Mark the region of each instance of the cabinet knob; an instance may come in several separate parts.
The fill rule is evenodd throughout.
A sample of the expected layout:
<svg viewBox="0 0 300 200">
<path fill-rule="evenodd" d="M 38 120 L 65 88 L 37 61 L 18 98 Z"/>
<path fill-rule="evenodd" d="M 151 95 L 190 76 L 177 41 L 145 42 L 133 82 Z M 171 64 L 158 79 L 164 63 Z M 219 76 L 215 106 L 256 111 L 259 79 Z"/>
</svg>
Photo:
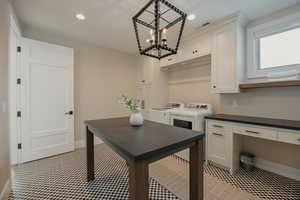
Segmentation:
<svg viewBox="0 0 300 200">
<path fill-rule="evenodd" d="M 213 125 L 213 127 L 220 128 L 224 128 L 224 126 L 218 125 Z"/>
<path fill-rule="evenodd" d="M 70 112 L 66 112 L 65 115 L 73 115 L 73 111 L 68 111 Z"/>
<path fill-rule="evenodd" d="M 225 136 L 222 134 L 213 132 L 213 135 L 220 136 Z"/>
<path fill-rule="evenodd" d="M 215 84 L 213 87 L 214 88 L 216 88 Z"/>
<path fill-rule="evenodd" d="M 247 133 L 257 134 L 261 134 L 258 132 L 254 131 L 246 130 Z"/>
</svg>

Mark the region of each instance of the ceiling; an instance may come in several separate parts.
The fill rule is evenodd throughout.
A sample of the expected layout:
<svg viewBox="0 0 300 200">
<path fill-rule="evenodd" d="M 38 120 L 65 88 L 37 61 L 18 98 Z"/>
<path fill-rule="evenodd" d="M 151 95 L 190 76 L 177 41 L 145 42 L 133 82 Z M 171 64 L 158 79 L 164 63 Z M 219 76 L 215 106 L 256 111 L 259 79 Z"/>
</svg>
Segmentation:
<svg viewBox="0 0 300 200">
<path fill-rule="evenodd" d="M 23 28 L 32 28 L 47 31 L 47 33 L 65 36 L 83 42 L 96 45 L 97 46 L 111 48 L 132 54 L 137 54 L 137 47 L 131 19 L 133 15 L 137 13 L 149 0 L 13 0 L 13 5 Z M 193 21 L 187 21 L 184 33 L 186 35 L 191 33 L 207 21 L 213 21 L 239 11 L 246 15 L 250 20 L 296 3 L 300 3 L 300 0 L 170 0 L 168 1 L 187 13 L 191 13 L 196 14 L 197 18 Z M 86 21 L 80 21 L 75 18 L 75 13 L 83 13 L 86 17 Z"/>
</svg>

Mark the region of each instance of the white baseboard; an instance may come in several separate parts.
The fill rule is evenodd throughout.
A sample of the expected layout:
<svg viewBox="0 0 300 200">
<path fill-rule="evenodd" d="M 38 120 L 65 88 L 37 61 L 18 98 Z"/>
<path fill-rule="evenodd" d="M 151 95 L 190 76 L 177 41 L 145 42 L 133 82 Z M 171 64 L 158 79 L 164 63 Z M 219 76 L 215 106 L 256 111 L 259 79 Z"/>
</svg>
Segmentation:
<svg viewBox="0 0 300 200">
<path fill-rule="evenodd" d="M 86 144 L 85 140 L 77 140 L 79 141 L 75 141 L 75 147 L 76 149 L 80 148 L 84 148 L 86 145 Z M 96 145 L 101 144 L 104 142 L 102 140 L 96 137 L 94 137 L 94 144 Z"/>
<path fill-rule="evenodd" d="M 257 158 L 256 161 L 256 167 L 260 168 L 264 170 L 272 172 L 286 177 L 300 181 L 300 169 L 293 168 L 288 166 L 265 160 Z"/>
<path fill-rule="evenodd" d="M 6 183 L 3 189 L 0 194 L 0 200 L 7 200 L 11 191 L 11 185 L 10 178 Z"/>
</svg>

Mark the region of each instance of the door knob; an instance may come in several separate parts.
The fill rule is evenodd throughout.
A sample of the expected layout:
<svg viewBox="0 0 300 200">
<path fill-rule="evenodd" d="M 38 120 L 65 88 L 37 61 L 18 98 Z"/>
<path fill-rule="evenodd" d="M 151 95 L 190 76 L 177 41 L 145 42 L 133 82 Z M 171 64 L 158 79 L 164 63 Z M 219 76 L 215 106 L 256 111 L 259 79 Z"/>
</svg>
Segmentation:
<svg viewBox="0 0 300 200">
<path fill-rule="evenodd" d="M 73 111 L 69 111 L 69 112 L 64 113 L 67 115 L 73 115 Z"/>
</svg>

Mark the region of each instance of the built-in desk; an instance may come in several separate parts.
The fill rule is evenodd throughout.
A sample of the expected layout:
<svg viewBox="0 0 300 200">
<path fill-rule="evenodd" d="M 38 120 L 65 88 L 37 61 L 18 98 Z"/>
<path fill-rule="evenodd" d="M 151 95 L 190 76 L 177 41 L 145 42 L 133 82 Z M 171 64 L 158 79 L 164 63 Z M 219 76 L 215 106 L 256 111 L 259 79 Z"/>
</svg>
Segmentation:
<svg viewBox="0 0 300 200">
<path fill-rule="evenodd" d="M 242 147 L 241 135 L 270 140 L 298 145 L 300 145 L 300 121 L 285 120 L 255 117 L 251 117 L 235 115 L 217 114 L 206 117 L 206 157 L 208 162 L 211 162 L 228 169 L 233 173 L 239 168 L 239 157 Z M 295 179 L 299 177 L 291 177 Z"/>
</svg>

